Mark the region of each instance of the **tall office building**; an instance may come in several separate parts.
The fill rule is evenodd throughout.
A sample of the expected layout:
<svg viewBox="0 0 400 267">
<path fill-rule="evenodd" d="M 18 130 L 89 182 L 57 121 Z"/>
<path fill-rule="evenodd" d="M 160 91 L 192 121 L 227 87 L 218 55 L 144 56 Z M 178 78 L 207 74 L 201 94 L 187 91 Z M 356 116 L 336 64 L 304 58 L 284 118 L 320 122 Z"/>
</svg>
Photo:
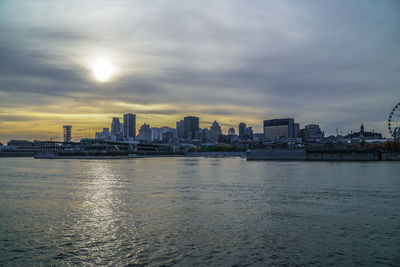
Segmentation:
<svg viewBox="0 0 400 267">
<path fill-rule="evenodd" d="M 246 124 L 242 122 L 240 122 L 239 125 L 239 138 L 242 139 L 243 139 L 244 133 L 245 135 L 246 128 Z"/>
<path fill-rule="evenodd" d="M 221 127 L 220 126 L 217 121 L 214 121 L 210 129 L 209 136 L 209 141 L 212 142 L 218 142 L 219 137 L 222 133 Z"/>
<path fill-rule="evenodd" d="M 184 117 L 184 139 L 191 140 L 195 139 L 199 139 L 199 119 L 198 117 L 190 116 L 186 116 L 188 117 Z"/>
<path fill-rule="evenodd" d="M 111 134 L 114 135 L 118 135 L 120 132 L 120 123 L 119 118 L 114 117 L 112 120 L 111 129 Z"/>
<path fill-rule="evenodd" d="M 70 143 L 72 139 L 71 132 L 71 130 L 72 126 L 70 125 L 64 125 L 63 128 L 63 138 L 65 143 Z"/>
<path fill-rule="evenodd" d="M 131 113 L 127 113 L 129 114 L 124 114 L 124 139 L 128 141 L 134 141 L 136 136 L 136 115 Z"/>
<path fill-rule="evenodd" d="M 280 119 L 264 120 L 263 122 L 264 138 L 267 139 L 273 139 L 277 137 L 279 137 L 294 138 L 299 134 L 294 132 L 296 128 L 298 133 L 298 129 L 299 126 L 295 126 L 294 119 L 292 118 L 286 118 L 284 119 Z"/>
<path fill-rule="evenodd" d="M 183 138 L 184 134 L 184 120 L 179 120 L 181 121 L 176 122 L 176 126 L 177 138 Z"/>
</svg>

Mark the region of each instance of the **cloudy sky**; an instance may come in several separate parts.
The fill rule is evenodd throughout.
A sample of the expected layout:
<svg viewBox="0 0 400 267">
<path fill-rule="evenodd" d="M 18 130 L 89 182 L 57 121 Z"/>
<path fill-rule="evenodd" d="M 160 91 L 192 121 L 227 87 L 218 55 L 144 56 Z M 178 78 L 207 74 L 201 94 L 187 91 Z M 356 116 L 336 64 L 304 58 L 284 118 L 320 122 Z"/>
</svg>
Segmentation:
<svg viewBox="0 0 400 267">
<path fill-rule="evenodd" d="M 400 2 L 396 0 L 290 1 L 241 0 L 217 1 L 164 0 L 128 1 L 74 1 L 33 1 L 1 0 L 0 5 L 0 143 L 12 139 L 61 139 L 63 124 L 72 124 L 75 141 L 110 125 L 112 117 L 128 113 L 137 113 L 137 126 L 147 122 L 152 126 L 175 126 L 175 122 L 187 114 L 200 116 L 201 127 L 208 127 L 215 119 L 223 125 L 223 131 L 244 121 L 258 132 L 262 132 L 262 119 L 292 117 L 302 125 L 318 122 L 327 134 L 357 130 L 363 121 L 367 130 L 375 129 L 388 136 L 386 121 L 391 109 L 400 99 Z M 100 60 L 100 70 L 110 75 L 102 80 L 93 73 Z"/>
</svg>

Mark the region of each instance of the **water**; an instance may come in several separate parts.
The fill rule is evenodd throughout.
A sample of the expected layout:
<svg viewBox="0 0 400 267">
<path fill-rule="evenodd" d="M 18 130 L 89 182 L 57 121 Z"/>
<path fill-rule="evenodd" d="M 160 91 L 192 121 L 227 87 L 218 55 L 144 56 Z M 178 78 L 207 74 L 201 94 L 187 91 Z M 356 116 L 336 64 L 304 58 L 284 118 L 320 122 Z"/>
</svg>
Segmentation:
<svg viewBox="0 0 400 267">
<path fill-rule="evenodd" d="M 365 265 L 400 266 L 400 163 L 390 162 L 351 163 L 258 161 L 250 162 L 240 158 L 159 158 L 116 160 L 60 160 L 4 159 L 0 160 L 0 265 L 63 265 L 74 264 L 119 266 L 124 265 L 180 265 L 184 266 L 203 265 L 221 266 L 246 265 Z"/>
</svg>

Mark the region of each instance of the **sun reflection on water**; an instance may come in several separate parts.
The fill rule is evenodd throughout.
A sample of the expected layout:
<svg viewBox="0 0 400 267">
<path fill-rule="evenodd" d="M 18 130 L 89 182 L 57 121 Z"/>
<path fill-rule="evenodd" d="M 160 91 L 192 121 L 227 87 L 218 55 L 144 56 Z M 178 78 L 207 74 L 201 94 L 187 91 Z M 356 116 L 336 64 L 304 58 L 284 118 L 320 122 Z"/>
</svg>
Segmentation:
<svg viewBox="0 0 400 267">
<path fill-rule="evenodd" d="M 80 235 L 76 240 L 76 249 L 83 251 L 92 259 L 94 264 L 104 264 L 101 259 L 117 259 L 122 255 L 121 251 L 129 247 L 133 250 L 137 246 L 133 243 L 137 235 L 134 222 L 128 220 L 127 217 L 125 197 L 121 196 L 121 189 L 123 185 L 120 181 L 118 175 L 118 170 L 111 164 L 106 164 L 102 162 L 90 162 L 86 171 L 85 176 L 89 178 L 83 189 L 84 199 L 80 208 L 80 217 L 73 226 L 72 233 L 80 233 Z M 125 224 L 129 221 L 129 227 Z"/>
</svg>

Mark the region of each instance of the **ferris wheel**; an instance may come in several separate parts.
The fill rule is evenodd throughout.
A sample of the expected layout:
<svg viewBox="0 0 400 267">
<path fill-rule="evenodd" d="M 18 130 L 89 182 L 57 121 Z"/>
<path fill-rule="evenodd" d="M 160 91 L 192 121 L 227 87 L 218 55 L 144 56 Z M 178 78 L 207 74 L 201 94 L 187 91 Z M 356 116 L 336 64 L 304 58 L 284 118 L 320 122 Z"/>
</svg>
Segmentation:
<svg viewBox="0 0 400 267">
<path fill-rule="evenodd" d="M 400 138 L 400 103 L 396 104 L 390 113 L 388 121 L 388 128 L 391 135 L 395 138 Z"/>
</svg>

